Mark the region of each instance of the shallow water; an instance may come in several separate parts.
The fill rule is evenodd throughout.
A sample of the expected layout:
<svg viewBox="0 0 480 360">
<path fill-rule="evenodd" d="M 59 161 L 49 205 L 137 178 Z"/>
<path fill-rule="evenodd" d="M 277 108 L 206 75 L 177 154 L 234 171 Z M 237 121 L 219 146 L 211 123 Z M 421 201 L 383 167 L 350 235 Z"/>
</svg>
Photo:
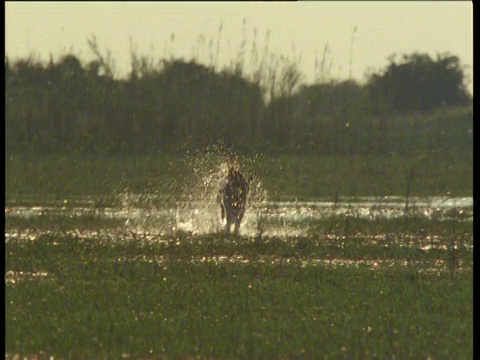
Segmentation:
<svg viewBox="0 0 480 360">
<path fill-rule="evenodd" d="M 309 201 L 251 201 L 242 224 L 241 235 L 248 236 L 257 236 L 261 231 L 263 236 L 305 236 L 308 225 L 334 215 L 346 218 L 350 217 L 370 221 L 411 217 L 440 221 L 454 219 L 471 222 L 473 218 L 473 197 L 454 198 L 438 197 L 410 198 L 407 209 L 405 199 L 400 197 L 361 197 L 344 199 L 333 202 L 328 199 L 320 199 Z M 122 205 L 115 207 L 97 207 L 94 199 L 89 197 L 81 197 L 59 200 L 44 198 L 43 200 L 32 198 L 9 200 L 5 209 L 5 218 L 24 218 L 32 220 L 42 217 L 65 217 L 71 219 L 79 219 L 88 217 L 93 220 L 112 219 L 122 223 L 125 230 L 140 233 L 170 233 L 176 231 L 185 231 L 194 235 L 220 232 L 223 228 L 218 204 L 211 198 L 172 202 L 164 196 L 155 195 L 138 202 L 122 202 Z M 141 195 L 129 194 L 129 199 L 138 199 Z M 11 235 L 6 231 L 7 238 Z"/>
<path fill-rule="evenodd" d="M 344 223 L 349 217 L 372 223 L 377 221 L 393 219 L 417 218 L 440 222 L 454 218 L 463 222 L 473 222 L 473 197 L 455 198 L 430 197 L 420 198 L 410 198 L 407 209 L 405 199 L 398 197 L 385 197 L 381 198 L 361 197 L 337 200 L 333 202 L 329 199 L 320 199 L 309 201 L 279 201 L 251 200 L 240 231 L 241 238 L 231 238 L 231 245 L 239 247 L 235 255 L 195 256 L 188 260 L 193 263 L 232 263 L 243 264 L 256 263 L 278 266 L 296 263 L 302 266 L 341 267 L 366 267 L 372 270 L 389 269 L 394 267 L 413 268 L 418 272 L 439 274 L 450 269 L 444 255 L 413 262 L 401 257 L 372 259 L 330 258 L 325 253 L 291 258 L 261 255 L 249 256 L 242 253 L 243 243 L 260 241 L 266 244 L 273 238 L 284 240 L 294 246 L 311 235 L 312 224 L 335 216 L 343 222 L 338 232 L 315 228 L 315 241 L 321 243 L 324 250 L 329 247 L 340 248 L 354 244 L 348 241 Z M 77 239 L 95 240 L 105 244 L 127 241 L 168 242 L 183 241 L 194 246 L 204 240 L 211 239 L 210 234 L 224 233 L 218 205 L 212 197 L 173 202 L 166 196 L 149 196 L 129 194 L 116 206 L 98 207 L 98 200 L 90 197 L 79 197 L 60 200 L 46 197 L 40 198 L 8 199 L 4 217 L 9 225 L 5 229 L 5 242 L 32 242 L 46 235 L 53 235 L 61 241 L 61 237 L 73 237 Z M 424 253 L 431 251 L 448 253 L 452 245 L 445 234 L 424 233 L 419 229 L 419 234 L 389 233 L 350 234 L 363 246 L 409 248 Z M 5 274 L 5 283 L 12 284 L 28 281 L 50 281 L 53 277 L 45 271 L 33 272 L 9 269 Z M 473 234 L 458 234 L 458 241 L 453 245 L 469 252 L 473 251 Z M 462 271 L 471 269 L 471 260 L 459 260 L 455 270 Z M 165 261 L 162 255 L 158 255 L 153 259 L 125 259 L 121 261 L 154 261 L 159 264 Z M 19 225 L 15 226 L 15 220 L 22 220 Z"/>
</svg>

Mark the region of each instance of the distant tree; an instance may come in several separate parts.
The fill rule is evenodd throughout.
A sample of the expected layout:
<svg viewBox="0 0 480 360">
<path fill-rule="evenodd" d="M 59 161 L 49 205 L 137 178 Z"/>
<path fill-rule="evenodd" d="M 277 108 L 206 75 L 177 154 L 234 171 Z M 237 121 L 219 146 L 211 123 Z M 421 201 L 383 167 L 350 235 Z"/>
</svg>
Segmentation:
<svg viewBox="0 0 480 360">
<path fill-rule="evenodd" d="M 292 100 L 293 104 L 294 138 L 296 148 L 311 148 L 314 152 L 327 153 L 341 152 L 345 147 L 347 141 L 346 137 L 350 135 L 352 127 L 364 125 L 362 120 L 365 116 L 365 103 L 366 93 L 364 87 L 351 80 L 316 84 L 309 86 L 303 86 L 298 93 L 294 95 Z"/>
<path fill-rule="evenodd" d="M 385 153 L 386 149 L 402 150 L 405 145 L 431 146 L 445 142 L 443 138 L 434 139 L 431 135 L 442 132 L 449 120 L 449 116 L 436 128 L 428 121 L 405 121 L 390 114 L 432 110 L 440 106 L 471 104 L 471 98 L 465 88 L 463 71 L 457 57 L 445 55 L 433 60 L 426 55 L 405 55 L 400 63 L 391 58 L 390 65 L 381 73 L 371 75 L 366 86 L 350 81 L 323 83 L 300 87 L 302 76 L 295 64 L 280 58 L 264 66 L 255 80 L 248 80 L 238 71 L 226 69 L 221 72 L 193 61 L 170 59 L 155 65 L 146 57 L 133 56 L 131 76 L 125 79 L 114 79 L 113 62 L 108 51 L 104 57 L 93 38 L 90 44 L 97 58 L 84 66 L 75 55 L 69 54 L 43 65 L 33 57 L 12 62 L 5 58 L 5 151 L 45 153 L 72 151 L 92 153 L 145 153 L 193 151 L 219 147 L 246 154 L 254 152 L 320 154 L 358 154 Z M 471 113 L 465 111 L 463 128 L 458 134 L 468 133 L 470 126 Z M 451 124 L 455 130 L 459 124 Z"/>
<path fill-rule="evenodd" d="M 395 56 L 389 58 L 390 63 L 384 72 L 380 74 L 371 74 L 367 86 L 369 93 L 370 106 L 374 114 L 390 111 L 401 113 L 407 113 L 415 111 L 429 111 L 441 106 L 463 105 L 471 101 L 470 95 L 466 89 L 464 72 L 458 57 L 446 54 L 437 56 L 437 60 L 433 60 L 426 54 L 415 53 L 411 55 L 404 55 L 400 62 L 395 61 Z"/>
<path fill-rule="evenodd" d="M 362 86 L 351 80 L 347 80 L 340 82 L 333 82 L 316 84 L 302 87 L 298 95 L 294 96 L 297 106 L 301 110 L 308 111 L 308 116 L 321 114 L 336 117 L 345 122 L 351 121 L 354 118 L 359 116 L 363 109 L 365 98 L 365 92 Z"/>
<path fill-rule="evenodd" d="M 146 83 L 154 81 L 155 87 L 155 99 L 151 98 L 152 112 L 154 123 L 149 124 L 146 128 L 155 130 L 164 144 L 186 149 L 220 144 L 227 147 L 231 147 L 250 143 L 256 136 L 259 116 L 263 108 L 263 101 L 259 87 L 249 82 L 237 74 L 228 72 L 217 73 L 211 68 L 198 64 L 193 61 L 172 60 L 164 62 L 164 68 L 153 78 L 147 75 L 142 81 Z M 152 85 L 147 86 L 153 90 Z"/>
</svg>

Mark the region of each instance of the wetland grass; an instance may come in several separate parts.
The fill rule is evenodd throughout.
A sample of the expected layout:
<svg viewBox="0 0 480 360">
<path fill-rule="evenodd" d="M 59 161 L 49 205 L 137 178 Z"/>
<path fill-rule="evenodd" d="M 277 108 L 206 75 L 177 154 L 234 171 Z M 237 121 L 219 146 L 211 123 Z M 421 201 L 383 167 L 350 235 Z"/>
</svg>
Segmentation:
<svg viewBox="0 0 480 360">
<path fill-rule="evenodd" d="M 207 358 L 335 358 L 344 359 L 367 358 L 404 358 L 471 359 L 473 342 L 473 278 L 472 272 L 473 256 L 470 241 L 458 242 L 456 258 L 459 265 L 453 282 L 449 271 L 451 223 L 440 222 L 429 229 L 430 239 L 417 230 L 420 224 L 413 219 L 406 230 L 402 218 L 369 228 L 353 216 L 349 224 L 348 240 L 339 236 L 328 238 L 319 232 L 305 237 L 264 237 L 259 241 L 254 238 L 215 234 L 193 235 L 182 232 L 148 238 L 142 234 L 129 238 L 126 233 L 109 231 L 109 236 L 85 236 L 64 232 L 46 232 L 31 240 L 11 240 L 6 243 L 6 353 L 57 359 L 80 358 L 146 358 L 150 359 Z M 378 236 L 377 231 L 396 227 L 407 232 L 413 240 L 408 244 Z M 472 235 L 471 223 L 455 221 L 456 231 Z M 26 223 L 9 223 L 8 227 L 21 229 Z M 434 246 L 423 249 L 413 245 L 423 242 Z M 338 221 L 340 234 L 344 231 L 342 222 Z"/>
<path fill-rule="evenodd" d="M 155 229 L 171 214 L 158 211 L 158 204 L 134 196 L 150 193 L 167 196 L 157 198 L 163 204 L 182 195 L 191 172 L 190 166 L 173 156 L 163 155 L 158 157 L 86 158 L 66 156 L 6 158 L 5 273 L 6 358 L 103 359 L 117 358 L 158 359 L 216 358 L 221 359 L 281 359 L 304 358 L 327 359 L 428 359 L 471 359 L 473 352 L 473 229 L 470 211 L 433 209 L 422 217 L 423 208 L 415 207 L 414 196 L 446 194 L 447 190 L 459 196 L 472 196 L 472 169 L 469 159 L 439 158 L 433 162 L 415 163 L 415 191 L 407 190 L 408 205 L 399 208 L 409 217 L 389 217 L 390 207 L 370 211 L 370 217 L 359 214 L 364 209 L 349 202 L 345 212 L 341 213 L 339 198 L 356 194 L 379 196 L 386 194 L 405 194 L 404 174 L 412 168 L 412 159 L 399 157 L 309 158 L 282 156 L 277 158 L 259 157 L 247 164 L 249 170 L 257 172 L 273 200 L 296 193 L 300 199 L 333 194 L 333 208 L 305 208 L 316 215 L 296 218 L 290 223 L 288 217 L 257 217 L 257 235 L 228 237 L 218 233 L 199 233 Z M 129 227 L 123 213 L 124 207 L 141 217 L 140 225 L 148 225 L 148 231 Z M 35 216 L 9 215 L 10 207 L 31 209 L 37 205 Z M 132 191 L 134 199 L 123 200 L 114 194 L 124 188 Z M 70 199 L 89 194 L 87 206 L 70 204 Z M 22 195 L 38 194 L 38 198 L 23 204 Z M 41 208 L 42 194 L 49 194 L 49 207 Z M 289 235 L 288 226 L 301 230 L 300 235 Z M 304 208 L 297 208 L 290 213 L 298 216 Z"/>
<path fill-rule="evenodd" d="M 269 199 L 274 200 L 287 196 L 303 199 L 323 197 L 331 197 L 335 194 L 348 196 L 360 194 L 366 196 L 405 195 L 404 175 L 415 165 L 415 196 L 436 196 L 451 193 L 457 196 L 471 196 L 473 187 L 473 169 L 471 157 L 444 153 L 425 157 L 392 155 L 378 156 L 336 156 L 316 157 L 283 155 L 278 157 L 264 156 L 243 159 L 247 170 L 256 174 L 269 194 Z M 181 157 L 165 154 L 157 156 L 108 156 L 86 157 L 78 155 L 57 155 L 53 156 L 15 155 L 6 158 L 5 176 L 7 201 L 20 195 L 50 194 L 62 199 L 67 196 L 81 196 L 87 194 L 93 196 L 101 196 L 103 201 L 111 202 L 113 193 L 125 188 L 134 193 L 150 192 L 176 197 L 181 194 L 187 183 L 193 177 L 191 166 Z"/>
</svg>

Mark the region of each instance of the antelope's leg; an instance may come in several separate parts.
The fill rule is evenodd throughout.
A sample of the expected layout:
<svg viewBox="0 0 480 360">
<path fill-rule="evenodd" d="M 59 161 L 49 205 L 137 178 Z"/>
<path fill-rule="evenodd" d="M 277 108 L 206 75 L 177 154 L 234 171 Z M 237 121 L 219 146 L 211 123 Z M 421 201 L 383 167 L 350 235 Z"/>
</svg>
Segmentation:
<svg viewBox="0 0 480 360">
<path fill-rule="evenodd" d="M 220 204 L 221 208 L 221 219 L 224 220 L 225 216 L 225 208 L 223 204 L 223 203 Z"/>
<path fill-rule="evenodd" d="M 238 235 L 239 233 L 240 226 L 240 222 L 235 222 L 235 234 Z"/>
<path fill-rule="evenodd" d="M 226 234 L 230 234 L 231 224 L 227 216 L 226 229 Z"/>
</svg>

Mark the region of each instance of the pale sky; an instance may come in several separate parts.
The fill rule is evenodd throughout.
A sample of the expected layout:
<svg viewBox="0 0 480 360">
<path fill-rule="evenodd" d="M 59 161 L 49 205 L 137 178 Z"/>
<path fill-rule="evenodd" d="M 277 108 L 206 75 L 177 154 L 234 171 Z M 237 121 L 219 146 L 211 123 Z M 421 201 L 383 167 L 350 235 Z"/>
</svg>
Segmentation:
<svg viewBox="0 0 480 360">
<path fill-rule="evenodd" d="M 435 58 L 437 53 L 449 53 L 459 57 L 471 81 L 468 88 L 473 92 L 473 5 L 471 1 L 383 1 L 353 1 L 313 1 L 305 2 L 73 2 L 6 2 L 6 55 L 12 60 L 33 55 L 40 61 L 48 61 L 51 53 L 55 62 L 63 55 L 72 53 L 85 63 L 95 59 L 86 42 L 94 33 L 101 51 L 109 50 L 115 62 L 115 74 L 122 77 L 129 72 L 132 48 L 139 55 L 151 58 L 156 64 L 161 58 L 182 57 L 186 60 L 194 58 L 199 62 L 208 65 L 211 57 L 215 56 L 218 43 L 219 55 L 215 65 L 220 69 L 237 59 L 242 39 L 246 40 L 247 63 L 251 62 L 252 47 L 255 43 L 261 58 L 269 32 L 268 52 L 295 61 L 307 84 L 315 80 L 315 59 L 321 60 L 327 43 L 326 67 L 331 66 L 327 74 L 336 79 L 352 78 L 362 82 L 368 69 L 379 71 L 388 65 L 388 57 L 395 53 L 401 55 L 416 52 L 426 53 Z"/>
</svg>

